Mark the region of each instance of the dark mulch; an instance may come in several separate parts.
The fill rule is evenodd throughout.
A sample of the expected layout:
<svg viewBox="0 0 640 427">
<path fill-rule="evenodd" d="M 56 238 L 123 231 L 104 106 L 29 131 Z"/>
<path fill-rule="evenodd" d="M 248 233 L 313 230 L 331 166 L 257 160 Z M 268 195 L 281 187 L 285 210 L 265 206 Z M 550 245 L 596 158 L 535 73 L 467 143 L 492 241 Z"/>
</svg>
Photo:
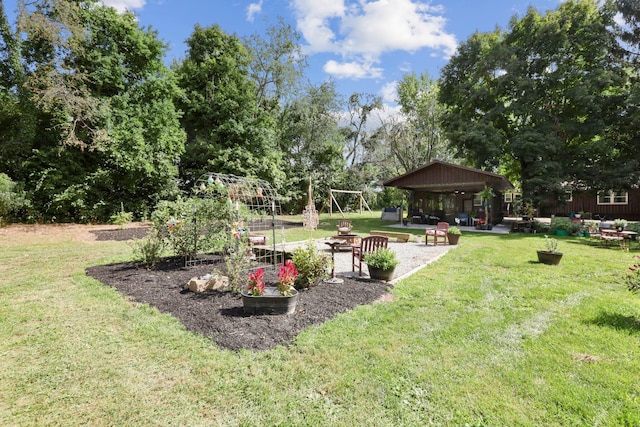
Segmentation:
<svg viewBox="0 0 640 427">
<path fill-rule="evenodd" d="M 327 321 L 339 313 L 350 310 L 359 305 L 367 305 L 385 295 L 389 285 L 385 283 L 344 277 L 344 284 L 321 283 L 306 290 L 301 290 L 296 311 L 293 315 L 246 315 L 243 310 L 241 297 L 232 293 L 213 291 L 202 293 L 194 293 L 183 288 L 190 278 L 197 277 L 210 273 L 216 268 L 223 271 L 223 265 L 220 260 L 210 259 L 213 264 L 203 264 L 187 267 L 181 259 L 165 258 L 152 271 L 132 262 L 97 266 L 86 269 L 87 274 L 139 302 L 156 307 L 162 312 L 171 314 L 180 320 L 188 330 L 199 333 L 211 339 L 222 347 L 233 350 L 245 349 L 258 350 L 267 350 L 281 344 L 288 345 L 306 327 Z M 275 280 L 275 271 L 268 269 L 265 276 L 267 282 Z"/>
<path fill-rule="evenodd" d="M 123 241 L 135 239 L 140 239 L 144 238 L 147 234 L 150 228 L 148 227 L 132 227 L 130 228 L 115 229 L 99 230 L 93 230 L 90 232 L 96 235 L 96 240 L 101 241 Z"/>
</svg>

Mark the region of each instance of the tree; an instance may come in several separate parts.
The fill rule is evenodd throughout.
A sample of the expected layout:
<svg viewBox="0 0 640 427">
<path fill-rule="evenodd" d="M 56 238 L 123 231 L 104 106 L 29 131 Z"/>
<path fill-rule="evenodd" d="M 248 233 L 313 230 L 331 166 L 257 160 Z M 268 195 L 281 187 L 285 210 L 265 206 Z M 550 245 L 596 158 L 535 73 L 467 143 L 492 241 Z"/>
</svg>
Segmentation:
<svg viewBox="0 0 640 427">
<path fill-rule="evenodd" d="M 275 145 L 275 117 L 259 108 L 256 85 L 249 77 L 248 70 L 250 59 L 247 51 L 238 37 L 225 34 L 218 25 L 206 28 L 197 26 L 187 42 L 188 48 L 187 58 L 174 68 L 184 93 L 177 101 L 183 112 L 182 124 L 187 133 L 186 153 L 180 161 L 181 175 L 184 185 L 189 188 L 203 172 L 210 171 L 262 178 L 278 187 L 283 178 L 280 152 L 273 149 Z"/>
<path fill-rule="evenodd" d="M 618 188 L 622 181 L 629 180 L 631 172 L 611 167 L 623 150 L 615 135 L 622 116 L 628 80 L 627 70 L 615 56 L 615 36 L 610 30 L 613 24 L 613 11 L 609 4 L 600 8 L 593 0 L 563 2 L 559 9 L 542 16 L 531 7 L 522 19 L 512 18 L 509 31 L 473 34 L 442 72 L 440 99 L 448 107 L 443 122 L 447 134 L 458 155 L 469 158 L 477 166 L 492 169 L 503 163 L 522 180 L 523 197 L 538 204 L 549 200 L 562 201 L 570 187 L 593 189 Z"/>
<path fill-rule="evenodd" d="M 260 35 L 256 34 L 244 39 L 244 43 L 247 49 L 249 56 L 248 72 L 250 77 L 256 85 L 257 108 L 265 108 L 270 104 L 277 105 L 277 101 L 282 101 L 292 94 L 296 93 L 295 89 L 299 86 L 306 64 L 306 58 L 302 51 L 300 44 L 300 35 L 289 25 L 280 18 L 277 25 L 268 27 L 266 31 L 267 39 L 263 39 Z"/>
<path fill-rule="evenodd" d="M 18 25 L 23 41 L 21 53 L 26 71 L 24 87 L 34 107 L 30 119 L 35 123 L 32 137 L 21 142 L 23 157 L 20 180 L 29 184 L 26 188 L 37 210 L 44 216 L 55 216 L 60 220 L 84 221 L 108 218 L 119 209 L 122 201 L 127 209 L 139 213 L 150 210 L 157 199 L 175 192 L 176 163 L 184 148 L 184 136 L 173 101 L 176 96 L 177 86 L 162 61 L 165 47 L 153 31 L 140 29 L 133 13 L 117 14 L 114 9 L 95 1 L 42 0 L 21 8 Z"/>
<path fill-rule="evenodd" d="M 438 84 L 425 73 L 418 76 L 414 73 L 404 75 L 402 80 L 398 84 L 398 101 L 405 119 L 402 132 L 404 137 L 400 140 L 394 139 L 395 143 L 391 147 L 395 158 L 405 168 L 405 172 L 421 166 L 437 158 L 444 159 L 448 156 L 445 139 L 442 134 L 440 123 L 443 110 L 438 100 Z"/>
<path fill-rule="evenodd" d="M 630 57 L 631 61 L 637 64 L 640 63 L 640 3 L 636 0 L 616 0 L 615 3 L 624 21 L 624 25 L 620 29 L 620 38 L 623 44 L 623 51 Z"/>
<path fill-rule="evenodd" d="M 338 114 L 340 106 L 333 81 L 329 81 L 317 86 L 309 86 L 304 94 L 291 101 L 286 107 L 280 117 L 279 125 L 280 133 L 280 147 L 284 151 L 286 162 L 283 166 L 287 174 L 286 186 L 282 188 L 283 195 L 291 201 L 285 205 L 285 209 L 299 212 L 305 205 L 309 177 L 313 180 L 314 194 L 327 195 L 332 182 L 339 181 L 344 170 L 345 162 L 343 155 L 343 138 L 338 125 Z"/>
<path fill-rule="evenodd" d="M 347 110 L 349 127 L 344 128 L 347 149 L 346 158 L 350 167 L 354 167 L 357 161 L 361 162 L 363 161 L 365 145 L 369 135 L 367 124 L 372 112 L 382 108 L 382 98 L 371 94 L 361 93 L 353 93 L 349 98 L 347 104 Z"/>
</svg>

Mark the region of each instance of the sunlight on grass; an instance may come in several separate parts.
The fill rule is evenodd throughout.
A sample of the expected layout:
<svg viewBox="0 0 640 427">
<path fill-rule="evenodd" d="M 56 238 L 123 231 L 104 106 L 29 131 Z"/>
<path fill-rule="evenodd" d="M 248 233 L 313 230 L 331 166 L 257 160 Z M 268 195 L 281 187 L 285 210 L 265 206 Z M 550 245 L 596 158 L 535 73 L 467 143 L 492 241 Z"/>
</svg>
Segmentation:
<svg viewBox="0 0 640 427">
<path fill-rule="evenodd" d="M 640 421 L 640 360 L 640 296 L 629 294 L 620 281 L 634 253 L 594 246 L 574 237 L 559 240 L 564 260 L 557 267 L 537 264 L 535 250 L 544 247 L 542 236 L 464 233 L 458 248 L 411 277 L 394 285 L 395 301 L 362 306 L 302 332 L 293 345 L 259 353 L 223 351 L 207 339 L 187 331 L 178 320 L 151 307 L 137 304 L 83 274 L 86 266 L 130 258 L 132 249 L 124 242 L 14 242 L 0 249 L 0 337 L 3 368 L 0 372 L 0 424 L 5 425 L 323 425 L 342 426 L 365 425 L 638 425 Z M 386 226 L 376 216 L 352 214 L 356 234 Z M 323 215 L 314 239 L 334 234 L 339 215 Z M 310 232 L 298 228 L 285 231 L 287 241 L 307 239 Z"/>
</svg>

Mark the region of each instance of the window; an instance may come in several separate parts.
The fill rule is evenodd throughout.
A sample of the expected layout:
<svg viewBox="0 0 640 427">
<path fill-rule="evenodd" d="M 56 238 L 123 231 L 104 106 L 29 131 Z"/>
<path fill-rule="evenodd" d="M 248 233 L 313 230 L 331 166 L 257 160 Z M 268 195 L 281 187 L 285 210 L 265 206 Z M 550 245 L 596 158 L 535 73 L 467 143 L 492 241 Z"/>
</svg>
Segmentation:
<svg viewBox="0 0 640 427">
<path fill-rule="evenodd" d="M 507 203 L 512 203 L 516 200 L 520 198 L 521 198 L 521 194 L 516 192 L 505 192 L 504 195 L 504 202 Z"/>
<path fill-rule="evenodd" d="M 482 202 L 482 198 L 481 198 L 480 194 L 476 193 L 473 197 L 473 205 L 476 206 L 483 206 Z"/>
<path fill-rule="evenodd" d="M 622 192 L 611 191 L 607 192 L 602 192 L 598 194 L 597 199 L 597 205 L 624 205 L 628 204 L 628 192 Z"/>
<path fill-rule="evenodd" d="M 573 200 L 572 194 L 573 194 L 571 190 L 565 192 L 565 201 L 568 202 L 572 202 Z"/>
</svg>

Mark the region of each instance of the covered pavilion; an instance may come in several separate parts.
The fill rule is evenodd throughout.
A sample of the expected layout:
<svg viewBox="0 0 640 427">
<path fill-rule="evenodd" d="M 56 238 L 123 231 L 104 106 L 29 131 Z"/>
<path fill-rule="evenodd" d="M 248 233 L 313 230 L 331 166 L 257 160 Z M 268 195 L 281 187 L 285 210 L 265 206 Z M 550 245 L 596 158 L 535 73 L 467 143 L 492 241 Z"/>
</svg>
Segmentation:
<svg viewBox="0 0 640 427">
<path fill-rule="evenodd" d="M 491 188 L 495 195 L 490 202 L 491 222 L 496 224 L 502 221 L 504 200 L 503 193 L 515 187 L 504 176 L 494 173 L 441 161 L 435 160 L 419 168 L 388 180 L 382 184 L 386 187 L 393 187 L 410 191 L 408 212 L 407 216 L 415 223 L 434 223 L 441 219 L 454 225 L 456 218 L 468 218 L 466 226 L 472 224 L 472 218 L 479 218 L 486 219 L 486 207 L 478 193 L 487 188 Z"/>
</svg>

